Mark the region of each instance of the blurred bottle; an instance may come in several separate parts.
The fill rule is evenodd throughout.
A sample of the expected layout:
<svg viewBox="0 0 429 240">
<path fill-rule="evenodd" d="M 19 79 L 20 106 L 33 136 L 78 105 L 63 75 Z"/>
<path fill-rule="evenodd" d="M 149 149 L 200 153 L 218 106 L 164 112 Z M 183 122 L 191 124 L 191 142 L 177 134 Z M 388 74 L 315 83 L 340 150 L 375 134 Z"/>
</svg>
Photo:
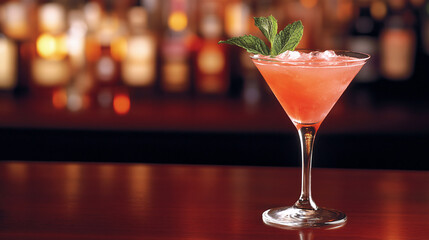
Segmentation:
<svg viewBox="0 0 429 240">
<path fill-rule="evenodd" d="M 67 25 L 66 20 L 66 11 L 64 6 L 56 2 L 50 2 L 39 5 L 38 12 L 38 35 L 36 41 L 36 50 L 37 54 L 32 62 L 32 79 L 34 83 L 35 93 L 44 95 L 47 94 L 51 94 L 52 89 L 66 86 L 69 82 L 71 74 L 69 63 L 68 48 L 67 44 L 68 40 L 66 29 Z"/>
<path fill-rule="evenodd" d="M 236 1 L 230 1 L 226 4 L 225 9 L 225 32 L 228 37 L 236 37 L 248 34 L 249 30 L 249 24 L 253 24 L 253 20 L 251 16 L 251 9 L 248 1 L 234 0 Z"/>
<path fill-rule="evenodd" d="M 29 89 L 30 66 L 32 47 L 33 43 L 31 42 L 32 32 L 30 26 L 35 16 L 34 9 L 36 9 L 34 1 L 8 1 L 2 5 L 1 24 L 2 24 L 1 51 L 1 56 L 2 60 L 1 69 L 2 82 L 0 88 L 17 96 L 26 95 Z"/>
<path fill-rule="evenodd" d="M 99 85 L 110 85 L 118 83 L 119 70 L 118 66 L 120 61 L 122 61 L 126 53 L 126 37 L 125 39 L 126 27 L 124 21 L 118 15 L 114 8 L 114 0 L 109 0 L 105 1 L 104 10 L 101 16 L 100 23 L 96 31 L 97 40 L 100 48 L 99 56 L 96 60 L 95 65 L 95 75 Z"/>
<path fill-rule="evenodd" d="M 156 77 L 156 49 L 157 49 L 155 36 L 148 28 L 147 24 L 148 22 L 146 9 L 138 5 L 128 9 L 128 24 L 130 33 L 127 39 L 127 43 L 126 54 L 121 66 L 122 78 L 125 84 L 134 90 L 135 94 L 140 95 L 152 93 L 154 89 Z"/>
<path fill-rule="evenodd" d="M 93 76 L 90 74 L 90 70 L 88 62 L 86 58 L 86 40 L 89 29 L 86 19 L 84 3 L 86 1 L 80 0 L 69 1 L 67 7 L 68 14 L 67 19 L 68 26 L 67 33 L 68 39 L 67 43 L 69 59 L 69 65 L 71 70 L 70 83 L 64 88 L 56 89 L 53 93 L 52 100 L 53 106 L 57 109 L 61 109 L 66 107 L 69 111 L 78 111 L 89 108 L 92 102 L 90 97 L 95 84 Z"/>
<path fill-rule="evenodd" d="M 189 62 L 190 58 L 190 52 L 188 42 L 188 38 L 190 34 L 189 25 L 189 4 L 188 0 L 169 0 L 165 7 L 166 17 L 166 31 L 162 41 L 161 52 L 161 81 L 160 86 L 162 91 L 167 94 L 180 95 L 189 94 L 191 87 L 191 71 Z"/>
<path fill-rule="evenodd" d="M 95 38 L 90 37 L 91 40 L 86 43 L 88 43 L 87 48 L 89 52 L 89 56 L 93 62 L 92 69 L 96 82 L 96 94 L 98 105 L 103 108 L 113 108 L 113 99 L 116 89 L 120 87 L 122 83 L 119 79 L 121 75 L 120 68 L 120 64 L 125 57 L 127 44 L 126 39 L 127 29 L 125 24 L 123 10 L 123 2 L 118 2 L 111 0 L 106 0 L 101 11 L 98 26 L 95 30 Z M 97 17 L 97 5 L 90 5 L 89 9 L 93 8 L 93 15 Z"/>
<path fill-rule="evenodd" d="M 67 31 L 68 39 L 67 44 L 68 52 L 70 60 L 70 65 L 73 72 L 79 72 L 85 69 L 86 64 L 85 47 L 85 43 L 88 31 L 88 26 L 85 19 L 84 8 L 84 1 L 82 0 L 69 1 L 67 11 Z"/>
<path fill-rule="evenodd" d="M 2 25 L 4 33 L 13 39 L 20 40 L 27 40 L 30 34 L 29 15 L 30 13 L 28 4 L 27 4 L 22 1 L 7 1 L 3 6 Z"/>
<path fill-rule="evenodd" d="M 349 37 L 347 43 L 347 49 L 354 51 L 370 54 L 371 58 L 357 75 L 354 82 L 359 83 L 369 83 L 377 81 L 379 79 L 378 64 L 378 39 L 380 28 L 380 22 L 373 17 L 374 14 L 381 18 L 382 12 L 384 6 L 384 15 L 386 15 L 386 6 L 384 2 L 379 0 L 373 1 L 368 0 L 364 1 L 359 1 L 357 7 L 357 16 L 353 21 Z"/>
<path fill-rule="evenodd" d="M 147 17 L 146 17 L 148 20 L 146 24 L 148 29 L 152 32 L 156 32 L 161 30 L 162 26 L 162 11 L 163 1 L 155 0 L 136 0 L 141 3 L 139 5 L 145 9 Z"/>
<path fill-rule="evenodd" d="M 320 49 L 343 49 L 348 43 L 343 40 L 348 38 L 344 34 L 350 34 L 349 29 L 355 26 L 350 26 L 354 21 L 357 17 L 354 10 L 356 10 L 355 1 L 351 0 L 325 0 L 321 1 L 321 5 L 323 17 L 323 30 L 318 40 Z"/>
<path fill-rule="evenodd" d="M 231 68 L 231 84 L 232 96 L 236 90 L 237 91 L 246 105 L 252 107 L 257 105 L 261 99 L 261 83 L 265 82 L 258 78 L 260 76 L 251 60 L 247 51 L 226 45 L 230 53 L 228 57 L 230 59 L 229 64 Z M 249 33 L 251 24 L 253 24 L 253 20 L 251 14 L 251 1 L 231 1 L 226 5 L 225 12 L 225 30 L 228 37 L 238 37 Z"/>
<path fill-rule="evenodd" d="M 429 1 L 425 0 L 410 0 L 412 12 L 415 17 L 415 21 L 414 28 L 416 32 L 416 41 L 417 45 L 416 47 L 415 68 L 415 72 L 413 78 L 411 91 L 414 91 L 413 98 L 418 101 L 414 102 L 427 102 L 428 99 L 427 90 L 429 87 L 429 72 L 427 69 L 427 64 L 429 61 Z"/>
<path fill-rule="evenodd" d="M 317 41 L 321 38 L 322 34 L 322 30 L 323 16 L 322 11 L 321 4 L 319 0 L 302 0 L 298 1 L 287 1 L 279 6 L 279 8 L 283 6 L 284 12 L 278 14 L 284 15 L 288 18 L 283 21 L 279 21 L 280 26 L 284 26 L 287 24 L 300 19 L 305 27 L 305 33 L 302 38 L 297 48 L 312 49 L 317 49 L 321 47 L 321 42 Z"/>
<path fill-rule="evenodd" d="M 420 8 L 422 25 L 421 26 L 421 31 L 422 43 L 424 51 L 426 55 L 429 55 L 429 1 L 425 1 L 423 5 Z"/>
<path fill-rule="evenodd" d="M 384 22 L 384 26 L 380 35 L 380 67 L 382 76 L 387 80 L 396 81 L 403 81 L 408 80 L 413 76 L 416 50 L 416 32 L 414 28 L 415 18 L 414 14 L 413 14 L 407 1 L 403 0 L 389 0 L 388 3 L 389 9 L 389 13 Z"/>
<path fill-rule="evenodd" d="M 86 81 L 81 81 L 88 83 L 89 87 L 89 92 L 87 93 L 91 96 L 91 100 L 97 103 L 97 106 L 110 106 L 113 100 L 113 94 L 107 89 L 105 96 L 100 96 L 99 89 L 97 85 L 98 81 L 96 74 L 96 69 L 97 63 L 101 56 L 102 50 L 101 45 L 98 34 L 98 31 L 100 27 L 102 18 L 104 13 L 102 7 L 99 2 L 91 1 L 86 1 L 83 7 L 83 12 L 86 25 L 87 29 L 85 40 L 85 72 L 80 79 L 86 79 Z"/>
<path fill-rule="evenodd" d="M 201 16 L 199 33 L 200 32 L 202 37 L 200 49 L 196 52 L 195 61 L 196 59 L 195 67 L 195 89 L 198 95 L 226 95 L 229 88 L 229 82 L 228 59 L 225 46 L 217 43 L 221 40 L 222 32 L 222 24 L 219 15 L 219 11 L 218 2 L 204 2 L 200 11 Z"/>
<path fill-rule="evenodd" d="M 15 42 L 6 36 L 0 31 L 0 91 L 8 93 L 12 93 L 17 84 L 17 47 Z"/>
<path fill-rule="evenodd" d="M 99 3 L 90 1 L 85 4 L 83 8 L 85 20 L 88 28 L 85 44 L 85 54 L 88 65 L 92 67 L 101 54 L 101 48 L 97 33 L 102 17 L 103 12 L 101 7 Z"/>
</svg>

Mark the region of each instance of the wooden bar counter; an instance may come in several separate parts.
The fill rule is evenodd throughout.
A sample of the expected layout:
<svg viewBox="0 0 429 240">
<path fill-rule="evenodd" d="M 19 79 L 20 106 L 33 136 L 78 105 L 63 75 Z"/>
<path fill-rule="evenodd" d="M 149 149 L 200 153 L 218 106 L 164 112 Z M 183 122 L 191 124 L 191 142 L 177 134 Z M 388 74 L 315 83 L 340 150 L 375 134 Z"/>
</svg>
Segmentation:
<svg viewBox="0 0 429 240">
<path fill-rule="evenodd" d="M 224 166 L 170 165 L 39 162 L 10 162 L 0 162 L 0 239 L 16 240 L 37 239 L 77 239 L 81 240 L 98 239 L 213 240 L 211 239 L 260 240 L 282 239 L 343 240 L 418 240 L 429 239 L 429 172 L 418 171 L 364 170 L 336 169 L 313 169 L 313 196 L 318 205 L 343 210 L 348 216 L 347 225 L 337 229 L 306 229 L 301 231 L 280 229 L 265 225 L 261 219 L 262 212 L 271 207 L 293 204 L 298 198 L 300 186 L 300 168 L 288 168 Z"/>
</svg>

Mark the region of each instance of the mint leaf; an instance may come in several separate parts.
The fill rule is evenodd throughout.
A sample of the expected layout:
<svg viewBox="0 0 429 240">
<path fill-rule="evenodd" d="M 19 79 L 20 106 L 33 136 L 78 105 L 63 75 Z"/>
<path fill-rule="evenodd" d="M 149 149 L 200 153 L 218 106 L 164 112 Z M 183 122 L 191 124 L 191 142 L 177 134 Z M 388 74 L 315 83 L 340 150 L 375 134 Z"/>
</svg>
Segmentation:
<svg viewBox="0 0 429 240">
<path fill-rule="evenodd" d="M 217 43 L 225 43 L 238 46 L 244 48 L 250 53 L 256 54 L 269 55 L 270 52 L 268 48 L 264 42 L 259 38 L 255 36 L 251 35 L 244 35 L 246 36 L 234 37 L 229 39 L 225 41 L 220 41 Z"/>
<path fill-rule="evenodd" d="M 249 53 L 258 54 L 274 57 L 288 50 L 293 51 L 301 40 L 303 33 L 303 26 L 301 21 L 297 21 L 293 23 L 288 25 L 281 31 L 277 34 L 278 27 L 276 19 L 271 15 L 268 17 L 254 17 L 255 24 L 269 41 L 272 48 L 268 48 L 266 44 L 262 40 L 257 37 L 251 35 L 247 35 L 239 37 L 235 37 L 224 41 L 220 41 L 217 43 L 225 43 L 238 46 L 246 49 Z"/>
<path fill-rule="evenodd" d="M 303 26 L 301 21 L 300 20 L 288 25 L 281 31 L 277 34 L 274 40 L 274 44 L 272 47 L 271 51 L 271 55 L 275 56 L 280 54 L 288 50 L 293 51 L 301 40 L 303 33 Z"/>
<path fill-rule="evenodd" d="M 271 15 L 268 17 L 254 17 L 255 26 L 257 26 L 264 35 L 269 41 L 271 44 L 271 49 L 273 46 L 274 40 L 277 34 L 278 29 L 277 20 Z"/>
</svg>

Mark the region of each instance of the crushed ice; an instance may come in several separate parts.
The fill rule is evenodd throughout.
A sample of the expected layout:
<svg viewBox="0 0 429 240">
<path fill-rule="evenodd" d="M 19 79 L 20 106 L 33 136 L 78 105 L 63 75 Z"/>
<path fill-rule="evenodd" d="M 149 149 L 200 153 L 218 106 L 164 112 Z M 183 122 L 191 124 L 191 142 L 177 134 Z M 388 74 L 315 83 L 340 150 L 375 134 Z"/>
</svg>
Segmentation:
<svg viewBox="0 0 429 240">
<path fill-rule="evenodd" d="M 300 58 L 301 57 L 301 53 L 297 51 L 286 51 L 277 56 L 277 58 L 284 59 L 295 60 Z"/>
<path fill-rule="evenodd" d="M 318 60 L 316 59 L 323 60 L 332 60 L 332 58 L 334 58 L 338 56 L 334 51 L 330 50 L 325 50 L 327 51 L 319 52 L 320 51 L 309 52 L 287 51 L 277 56 L 278 59 L 285 60 Z"/>
<path fill-rule="evenodd" d="M 318 57 L 328 60 L 332 58 L 337 56 L 335 52 L 331 50 L 327 50 L 323 52 L 320 52 L 318 53 Z"/>
</svg>

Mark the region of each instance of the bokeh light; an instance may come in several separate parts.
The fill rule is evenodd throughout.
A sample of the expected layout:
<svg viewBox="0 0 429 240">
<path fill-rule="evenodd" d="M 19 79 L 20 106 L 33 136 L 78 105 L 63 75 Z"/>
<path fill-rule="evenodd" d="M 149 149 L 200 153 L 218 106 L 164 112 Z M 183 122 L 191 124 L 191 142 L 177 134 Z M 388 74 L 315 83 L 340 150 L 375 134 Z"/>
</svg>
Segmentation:
<svg viewBox="0 0 429 240">
<path fill-rule="evenodd" d="M 113 101 L 113 106 L 114 110 L 117 114 L 122 115 L 128 113 L 131 105 L 129 96 L 125 94 L 121 93 L 115 95 Z"/>
<path fill-rule="evenodd" d="M 188 20 L 187 16 L 184 12 L 180 11 L 174 11 L 176 12 L 172 12 L 168 18 L 168 27 L 174 31 L 179 32 L 185 30 L 188 24 Z"/>
</svg>

